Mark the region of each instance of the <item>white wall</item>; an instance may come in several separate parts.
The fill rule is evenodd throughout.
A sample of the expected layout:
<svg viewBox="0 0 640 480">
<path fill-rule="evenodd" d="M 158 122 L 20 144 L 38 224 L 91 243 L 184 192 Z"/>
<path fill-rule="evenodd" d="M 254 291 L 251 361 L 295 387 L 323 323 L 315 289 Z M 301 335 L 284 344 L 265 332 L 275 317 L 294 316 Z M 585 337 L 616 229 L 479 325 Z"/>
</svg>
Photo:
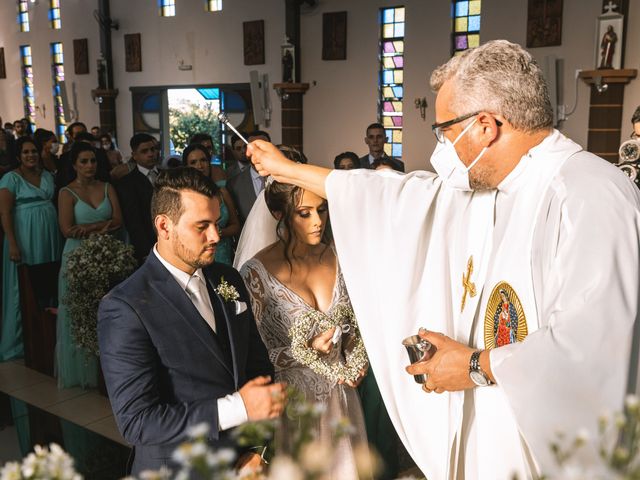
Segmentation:
<svg viewBox="0 0 640 480">
<path fill-rule="evenodd" d="M 428 158 L 435 142 L 429 128 L 434 119 L 434 97 L 428 86 L 429 73 L 449 57 L 450 0 L 321 0 L 319 8 L 301 18 L 302 81 L 312 84 L 304 99 L 304 151 L 313 162 L 329 166 L 337 153 L 347 150 L 365 153 L 364 128 L 377 118 L 378 12 L 379 7 L 403 4 L 407 9 L 405 65 L 404 159 L 409 170 L 428 167 Z M 120 92 L 117 101 L 118 134 L 122 146 L 132 134 L 131 86 L 142 86 L 248 82 L 250 69 L 269 74 L 272 84 L 281 80 L 280 48 L 284 35 L 284 0 L 226 0 L 223 13 L 204 13 L 202 0 L 177 0 L 177 17 L 159 18 L 156 0 L 111 0 L 112 17 L 120 21 L 120 30 L 113 32 L 114 80 Z M 63 40 L 65 49 L 65 68 L 70 95 L 72 83 L 76 85 L 79 118 L 90 126 L 98 122 L 98 109 L 90 97 L 90 90 L 97 85 L 95 62 L 99 49 L 98 27 L 92 16 L 98 0 L 63 0 L 62 5 L 62 31 L 53 31 L 47 26 L 47 1 L 38 0 L 30 33 L 19 33 L 15 20 L 16 9 L 14 0 L 2 0 L 0 4 L 0 44 L 5 50 L 8 79 L 0 81 L 0 114 L 6 122 L 22 116 L 21 86 L 18 45 L 31 42 L 34 51 L 36 103 L 46 105 L 47 118 L 37 118 L 38 125 L 53 129 L 49 42 Z M 564 104 L 573 103 L 575 69 L 593 69 L 595 46 L 595 22 L 602 4 L 601 0 L 564 0 L 562 46 L 532 49 L 533 55 L 541 62 L 551 53 L 564 60 L 563 79 Z M 483 2 L 481 41 L 502 38 L 524 44 L 526 32 L 527 0 Z M 347 61 L 321 61 L 322 12 L 348 11 Z M 258 66 L 243 65 L 242 21 L 265 19 L 266 64 Z M 562 130 L 581 144 L 586 145 L 588 117 L 589 89 L 581 80 L 578 85 L 579 100 L 576 112 L 562 126 Z M 630 6 L 625 67 L 640 67 L 640 18 L 640 2 L 634 0 Z M 142 72 L 124 72 L 124 37 L 125 33 L 142 33 Z M 73 38 L 89 38 L 91 75 L 76 76 L 73 72 Z M 627 86 L 623 116 L 623 136 L 633 111 L 640 102 L 640 78 Z M 276 143 L 281 140 L 280 101 L 272 90 L 273 116 L 270 130 Z M 414 107 L 414 98 L 425 96 L 429 104 L 425 122 Z M 178 71 L 179 59 L 194 66 L 192 71 Z"/>
</svg>

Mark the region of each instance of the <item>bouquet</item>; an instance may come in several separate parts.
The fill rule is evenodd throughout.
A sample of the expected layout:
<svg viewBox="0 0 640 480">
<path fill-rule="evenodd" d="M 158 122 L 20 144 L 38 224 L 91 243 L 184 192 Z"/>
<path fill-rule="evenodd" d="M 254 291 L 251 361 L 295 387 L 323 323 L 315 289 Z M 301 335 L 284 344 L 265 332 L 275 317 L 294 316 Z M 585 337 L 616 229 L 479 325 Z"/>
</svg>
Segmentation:
<svg viewBox="0 0 640 480">
<path fill-rule="evenodd" d="M 48 448 L 36 445 L 34 451 L 24 458 L 22 463 L 14 462 L 9 462 L 4 465 L 0 471 L 0 480 L 35 480 L 39 479 L 56 480 L 82 480 L 83 477 L 76 472 L 74 468 L 74 460 L 58 445 L 52 442 Z"/>
<path fill-rule="evenodd" d="M 80 246 L 68 255 L 66 277 L 68 288 L 64 301 L 67 306 L 71 324 L 72 336 L 75 344 L 87 352 L 97 356 L 99 352 L 97 336 L 97 312 L 99 303 L 103 296 L 114 286 L 129 276 L 135 270 L 137 263 L 133 254 L 133 247 L 127 245 L 110 235 L 94 234 L 82 242 Z"/>
</svg>

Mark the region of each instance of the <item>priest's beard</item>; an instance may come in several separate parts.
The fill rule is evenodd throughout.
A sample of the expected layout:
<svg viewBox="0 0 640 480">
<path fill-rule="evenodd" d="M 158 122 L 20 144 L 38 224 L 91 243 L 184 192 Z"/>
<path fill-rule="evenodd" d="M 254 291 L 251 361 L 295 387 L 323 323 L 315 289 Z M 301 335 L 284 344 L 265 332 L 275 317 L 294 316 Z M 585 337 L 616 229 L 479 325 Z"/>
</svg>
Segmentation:
<svg viewBox="0 0 640 480">
<path fill-rule="evenodd" d="M 489 190 L 497 187 L 491 183 L 491 179 L 496 170 L 492 166 L 486 165 L 476 165 L 469 173 L 469 183 L 471 190 L 478 191 Z"/>
</svg>

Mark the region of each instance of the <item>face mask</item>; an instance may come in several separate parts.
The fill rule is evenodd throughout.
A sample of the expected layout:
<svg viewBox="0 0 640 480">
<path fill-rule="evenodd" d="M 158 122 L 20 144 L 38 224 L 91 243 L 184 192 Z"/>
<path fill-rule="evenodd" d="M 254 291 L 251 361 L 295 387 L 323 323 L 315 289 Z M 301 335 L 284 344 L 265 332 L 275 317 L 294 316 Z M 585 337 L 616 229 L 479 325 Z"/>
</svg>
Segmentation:
<svg viewBox="0 0 640 480">
<path fill-rule="evenodd" d="M 58 153 L 59 147 L 59 143 L 55 142 L 51 144 L 50 149 L 50 153 L 54 155 Z"/>
<path fill-rule="evenodd" d="M 481 158 L 486 150 L 486 146 L 468 167 L 461 161 L 454 147 L 459 140 L 472 126 L 476 122 L 475 118 L 458 136 L 452 144 L 445 136 L 444 143 L 438 143 L 431 157 L 431 163 L 435 170 L 446 185 L 452 188 L 465 191 L 471 191 L 469 179 L 469 172 Z"/>
</svg>

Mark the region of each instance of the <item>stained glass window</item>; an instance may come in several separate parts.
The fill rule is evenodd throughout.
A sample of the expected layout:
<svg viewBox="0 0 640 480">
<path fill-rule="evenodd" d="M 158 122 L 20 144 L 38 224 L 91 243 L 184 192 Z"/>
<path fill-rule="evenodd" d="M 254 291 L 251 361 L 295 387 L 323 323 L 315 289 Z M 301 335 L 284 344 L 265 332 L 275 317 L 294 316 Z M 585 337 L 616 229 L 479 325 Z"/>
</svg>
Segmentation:
<svg viewBox="0 0 640 480">
<path fill-rule="evenodd" d="M 453 23 L 452 44 L 452 54 L 456 54 L 470 48 L 474 48 L 479 46 L 480 40 L 481 6 L 481 0 L 452 0 L 452 19 Z"/>
<path fill-rule="evenodd" d="M 222 0 L 205 0 L 205 10 L 210 12 L 221 11 L 222 9 Z"/>
<path fill-rule="evenodd" d="M 159 11 L 160 15 L 164 17 L 175 16 L 176 14 L 175 0 L 158 0 Z"/>
<path fill-rule="evenodd" d="M 30 32 L 29 18 L 28 5 L 28 0 L 18 0 L 18 10 L 17 21 L 21 32 Z"/>
<path fill-rule="evenodd" d="M 60 29 L 61 27 L 60 3 L 60 0 L 50 0 L 49 17 L 49 21 L 52 29 Z"/>
<path fill-rule="evenodd" d="M 51 53 L 52 77 L 53 83 L 54 113 L 56 128 L 56 133 L 61 143 L 65 143 L 66 139 L 64 134 L 65 128 L 65 116 L 64 107 L 62 99 L 62 83 L 64 80 L 64 63 L 63 46 L 61 42 L 50 43 Z"/>
<path fill-rule="evenodd" d="M 23 86 L 23 93 L 24 113 L 25 117 L 29 119 L 30 123 L 35 123 L 35 97 L 33 77 L 33 72 L 31 48 L 30 44 L 20 46 L 21 67 Z"/>
<path fill-rule="evenodd" d="M 403 109 L 402 102 L 404 94 L 403 85 L 405 17 L 405 7 L 392 7 L 380 9 L 381 36 L 380 49 L 379 108 L 379 116 L 380 122 L 384 126 L 387 139 L 385 146 L 385 151 L 387 155 L 399 158 L 402 157 L 402 143 Z"/>
</svg>

